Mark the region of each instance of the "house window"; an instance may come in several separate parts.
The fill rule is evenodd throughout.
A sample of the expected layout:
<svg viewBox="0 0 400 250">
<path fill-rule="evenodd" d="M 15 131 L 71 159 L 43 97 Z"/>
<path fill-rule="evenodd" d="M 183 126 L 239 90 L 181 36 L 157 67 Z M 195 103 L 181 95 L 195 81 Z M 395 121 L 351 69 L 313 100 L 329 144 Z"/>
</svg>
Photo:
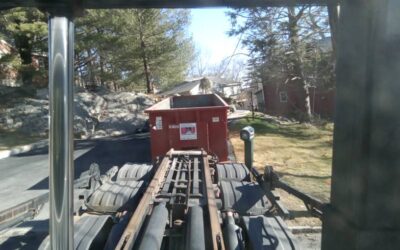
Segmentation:
<svg viewBox="0 0 400 250">
<path fill-rule="evenodd" d="M 279 91 L 280 102 L 285 103 L 289 100 L 288 99 L 287 92 L 285 91 L 281 91 L 280 93 Z"/>
</svg>

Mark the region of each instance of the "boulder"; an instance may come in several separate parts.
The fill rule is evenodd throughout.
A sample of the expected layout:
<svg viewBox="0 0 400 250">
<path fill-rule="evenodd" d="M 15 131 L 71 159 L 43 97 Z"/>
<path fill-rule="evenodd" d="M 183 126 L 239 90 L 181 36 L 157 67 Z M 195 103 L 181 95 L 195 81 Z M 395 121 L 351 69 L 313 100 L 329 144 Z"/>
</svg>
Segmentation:
<svg viewBox="0 0 400 250">
<path fill-rule="evenodd" d="M 136 94 L 128 92 L 117 92 L 115 93 L 103 90 L 100 92 L 89 92 L 78 87 L 74 96 L 74 136 L 82 138 L 99 137 L 132 133 L 145 124 L 147 117 L 144 113 L 145 109 L 154 103 L 152 99 L 143 94 Z M 35 98 L 20 98 L 12 103 L 2 108 L 0 114 L 0 129 L 7 131 L 17 131 L 34 136 L 44 136 L 48 133 L 49 117 L 48 89 L 42 89 L 37 91 Z"/>
</svg>

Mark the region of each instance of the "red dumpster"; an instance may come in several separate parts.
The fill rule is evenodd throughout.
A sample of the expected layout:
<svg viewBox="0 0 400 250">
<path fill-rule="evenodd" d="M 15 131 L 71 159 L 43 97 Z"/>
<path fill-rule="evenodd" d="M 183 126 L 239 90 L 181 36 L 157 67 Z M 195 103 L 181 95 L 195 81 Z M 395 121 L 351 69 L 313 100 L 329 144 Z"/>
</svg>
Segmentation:
<svg viewBox="0 0 400 250">
<path fill-rule="evenodd" d="M 228 106 L 222 98 L 214 94 L 206 95 L 178 96 L 167 98 L 144 111 L 149 114 L 149 118 L 151 139 L 151 149 L 153 161 L 158 156 L 162 156 L 172 148 L 179 150 L 196 149 L 202 148 L 210 154 L 216 154 L 221 162 L 228 160 L 228 151 L 227 140 L 228 136 L 227 119 Z"/>
</svg>

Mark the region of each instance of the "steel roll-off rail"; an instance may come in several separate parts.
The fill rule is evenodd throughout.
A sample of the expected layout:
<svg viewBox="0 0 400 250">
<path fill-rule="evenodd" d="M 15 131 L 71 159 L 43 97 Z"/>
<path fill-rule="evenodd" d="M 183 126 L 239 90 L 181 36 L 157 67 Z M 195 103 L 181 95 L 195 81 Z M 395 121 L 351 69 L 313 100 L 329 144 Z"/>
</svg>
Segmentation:
<svg viewBox="0 0 400 250">
<path fill-rule="evenodd" d="M 69 249 L 73 248 L 72 235 L 72 190 L 73 162 L 72 158 L 73 146 L 72 128 L 73 78 L 73 17 L 86 8 L 172 8 L 209 7 L 222 6 L 235 7 L 317 5 L 336 5 L 340 3 L 341 10 L 338 27 L 337 68 L 337 87 L 334 145 L 333 150 L 333 168 L 331 204 L 324 213 L 322 245 L 323 249 L 374 249 L 378 246 L 382 249 L 398 249 L 400 245 L 400 223 L 398 194 L 400 173 L 400 135 L 398 131 L 400 98 L 400 86 L 397 81 L 400 70 L 400 51 L 398 47 L 400 40 L 400 0 L 344 0 L 340 1 L 320 0 L 209 0 L 205 1 L 195 0 L 82 0 L 78 1 L 56 0 L 1 0 L 0 9 L 7 9 L 15 7 L 36 7 L 50 12 L 49 27 L 49 72 L 50 94 L 50 165 L 51 241 L 52 249 Z"/>
</svg>

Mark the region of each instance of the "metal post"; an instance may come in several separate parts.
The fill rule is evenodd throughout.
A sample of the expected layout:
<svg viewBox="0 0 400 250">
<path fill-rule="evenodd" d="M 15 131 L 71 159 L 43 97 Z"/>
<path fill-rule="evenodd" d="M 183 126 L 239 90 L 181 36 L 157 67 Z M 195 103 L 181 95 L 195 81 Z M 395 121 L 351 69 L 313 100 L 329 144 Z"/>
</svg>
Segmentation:
<svg viewBox="0 0 400 250">
<path fill-rule="evenodd" d="M 328 0 L 327 10 L 328 10 L 329 21 L 331 34 L 331 38 L 333 53 L 336 59 L 337 43 L 337 37 L 338 23 L 340 11 L 340 6 L 339 6 L 337 1 L 333 0 Z"/>
<path fill-rule="evenodd" d="M 253 155 L 254 149 L 253 141 L 255 133 L 254 128 L 250 126 L 247 126 L 241 130 L 240 133 L 240 138 L 244 141 L 245 147 L 245 156 L 244 154 L 245 160 L 245 165 L 250 169 L 248 170 L 252 171 L 253 165 Z"/>
<path fill-rule="evenodd" d="M 254 146 L 252 138 L 251 140 L 246 140 L 244 141 L 245 147 L 245 165 L 249 168 L 250 172 L 253 166 L 253 162 Z"/>
<path fill-rule="evenodd" d="M 51 249 L 73 249 L 73 139 L 73 75 L 74 31 L 74 24 L 71 17 L 55 15 L 51 15 L 49 19 L 49 82 L 50 116 L 49 157 L 50 155 L 50 216 L 50 243 Z"/>
</svg>

